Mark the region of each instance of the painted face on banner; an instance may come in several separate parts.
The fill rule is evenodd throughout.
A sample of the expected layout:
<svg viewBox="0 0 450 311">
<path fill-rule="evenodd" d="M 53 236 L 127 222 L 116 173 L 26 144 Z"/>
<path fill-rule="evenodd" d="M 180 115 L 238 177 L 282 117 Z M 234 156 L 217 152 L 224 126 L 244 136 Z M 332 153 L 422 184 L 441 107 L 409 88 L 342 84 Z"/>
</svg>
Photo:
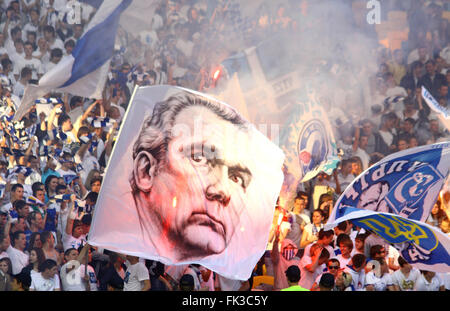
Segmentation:
<svg viewBox="0 0 450 311">
<path fill-rule="evenodd" d="M 246 204 L 247 189 L 252 179 L 252 174 L 249 168 L 250 159 L 248 152 L 244 152 L 248 145 L 248 134 L 237 126 L 228 121 L 224 120 L 205 107 L 194 106 L 186 108 L 179 113 L 175 119 L 174 126 L 174 134 L 179 128 L 180 134 L 172 138 L 168 147 L 167 160 L 154 178 L 147 208 L 152 209 L 157 217 L 163 221 L 163 234 L 180 246 L 181 252 L 188 252 L 187 257 L 203 254 L 217 254 L 223 252 L 238 226 L 241 214 Z"/>
</svg>

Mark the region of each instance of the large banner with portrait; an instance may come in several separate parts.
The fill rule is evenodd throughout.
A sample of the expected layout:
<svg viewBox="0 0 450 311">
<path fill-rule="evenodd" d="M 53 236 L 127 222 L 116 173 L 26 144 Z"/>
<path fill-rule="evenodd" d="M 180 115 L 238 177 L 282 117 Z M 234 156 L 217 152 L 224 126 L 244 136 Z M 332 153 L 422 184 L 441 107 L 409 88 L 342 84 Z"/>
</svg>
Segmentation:
<svg viewBox="0 0 450 311">
<path fill-rule="evenodd" d="M 207 95 L 177 87 L 167 86 L 150 86 L 136 89 L 130 104 L 108 165 L 94 214 L 88 242 L 92 245 L 118 252 L 159 261 L 167 265 L 198 263 L 228 278 L 244 280 L 248 279 L 254 267 L 263 254 L 266 247 L 274 210 L 283 180 L 282 166 L 284 159 L 284 153 L 237 112 L 234 108 Z"/>
<path fill-rule="evenodd" d="M 414 220 L 425 221 L 429 215 L 442 187 L 449 173 L 450 165 L 450 142 L 423 146 L 409 149 L 389 155 L 360 174 L 344 191 L 336 203 L 328 222 L 333 223 L 337 219 L 344 216 L 348 207 L 374 211 L 390 213 Z"/>
</svg>

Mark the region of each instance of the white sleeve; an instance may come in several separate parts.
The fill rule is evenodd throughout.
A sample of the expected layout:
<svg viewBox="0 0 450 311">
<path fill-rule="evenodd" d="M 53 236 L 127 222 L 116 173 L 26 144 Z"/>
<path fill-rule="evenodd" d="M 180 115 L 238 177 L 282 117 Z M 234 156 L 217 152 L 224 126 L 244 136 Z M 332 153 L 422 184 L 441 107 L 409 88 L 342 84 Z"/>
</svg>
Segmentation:
<svg viewBox="0 0 450 311">
<path fill-rule="evenodd" d="M 137 273 L 138 280 L 140 281 L 149 280 L 149 273 L 145 265 L 140 263 L 139 266 Z"/>
<path fill-rule="evenodd" d="M 57 289 L 61 289 L 60 282 L 60 280 L 58 274 L 55 274 L 54 278 L 55 286 L 55 290 Z"/>
</svg>

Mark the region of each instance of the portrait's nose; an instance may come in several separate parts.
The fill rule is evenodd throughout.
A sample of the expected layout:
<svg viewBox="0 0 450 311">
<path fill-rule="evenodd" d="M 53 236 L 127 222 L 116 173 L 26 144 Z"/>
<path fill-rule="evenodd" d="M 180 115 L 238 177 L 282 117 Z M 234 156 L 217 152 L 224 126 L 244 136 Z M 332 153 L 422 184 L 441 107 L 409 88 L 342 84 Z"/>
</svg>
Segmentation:
<svg viewBox="0 0 450 311">
<path fill-rule="evenodd" d="M 228 168 L 225 166 L 221 166 L 215 169 L 211 173 L 210 179 L 206 189 L 206 196 L 207 200 L 212 201 L 216 201 L 225 207 L 229 205 L 230 199 L 230 195 L 229 184 L 230 182 L 228 176 Z"/>
</svg>

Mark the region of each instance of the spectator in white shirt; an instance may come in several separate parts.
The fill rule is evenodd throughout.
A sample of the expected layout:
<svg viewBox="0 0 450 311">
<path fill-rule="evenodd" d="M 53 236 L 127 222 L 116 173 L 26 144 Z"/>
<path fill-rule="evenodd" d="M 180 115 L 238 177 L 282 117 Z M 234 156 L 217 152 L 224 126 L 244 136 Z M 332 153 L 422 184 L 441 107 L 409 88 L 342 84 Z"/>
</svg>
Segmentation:
<svg viewBox="0 0 450 311">
<path fill-rule="evenodd" d="M 32 291 L 60 291 L 60 283 L 58 273 L 58 268 L 57 264 L 54 260 L 50 259 L 46 259 L 39 267 L 40 273 L 36 273 L 31 275 L 31 284 L 29 290 Z"/>
</svg>

